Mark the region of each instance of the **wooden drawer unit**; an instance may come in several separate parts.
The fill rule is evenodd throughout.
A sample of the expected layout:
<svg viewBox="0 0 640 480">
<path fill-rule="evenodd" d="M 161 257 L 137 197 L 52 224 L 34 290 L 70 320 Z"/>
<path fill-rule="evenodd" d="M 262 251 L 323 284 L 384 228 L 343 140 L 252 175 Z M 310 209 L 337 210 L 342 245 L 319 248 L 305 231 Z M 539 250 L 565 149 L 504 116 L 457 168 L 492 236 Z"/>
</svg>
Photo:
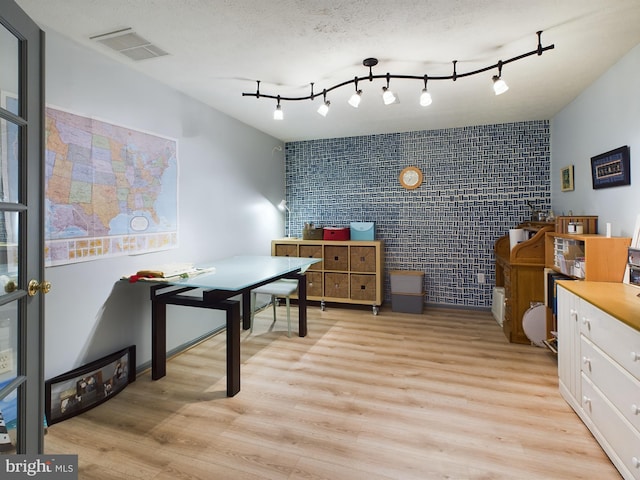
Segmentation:
<svg viewBox="0 0 640 480">
<path fill-rule="evenodd" d="M 376 251 L 375 247 L 350 247 L 350 271 L 355 272 L 376 272 Z"/>
<path fill-rule="evenodd" d="M 374 301 L 376 298 L 376 279 L 375 275 L 359 274 L 350 274 L 350 298 L 354 300 L 363 300 Z"/>
<path fill-rule="evenodd" d="M 307 297 L 321 297 L 323 294 L 323 273 L 310 270 L 306 272 L 307 284 Z"/>
<path fill-rule="evenodd" d="M 349 274 L 345 273 L 324 273 L 324 282 L 325 296 L 343 299 L 349 298 Z"/>
<path fill-rule="evenodd" d="M 324 257 L 324 266 L 325 270 L 344 271 L 349 271 L 349 248 L 346 246 L 341 246 L 325 245 L 323 259 Z"/>
<path fill-rule="evenodd" d="M 298 245 L 284 244 L 279 244 L 275 246 L 275 251 L 274 256 L 295 257 L 299 257 L 298 250 Z"/>
<path fill-rule="evenodd" d="M 383 286 L 384 276 L 384 245 L 382 241 L 362 241 L 356 240 L 344 241 L 287 239 L 273 240 L 271 251 L 273 255 L 321 258 L 322 262 L 312 265 L 306 273 L 307 279 L 307 298 L 312 301 L 320 301 L 323 310 L 327 302 L 368 305 L 372 307 L 374 315 L 378 313 L 378 309 L 384 298 Z"/>
<path fill-rule="evenodd" d="M 313 244 L 315 245 L 299 245 L 299 256 L 306 258 L 323 258 L 323 249 L 322 245 Z M 309 270 L 319 271 L 323 270 L 323 262 L 319 262 L 310 266 Z"/>
</svg>

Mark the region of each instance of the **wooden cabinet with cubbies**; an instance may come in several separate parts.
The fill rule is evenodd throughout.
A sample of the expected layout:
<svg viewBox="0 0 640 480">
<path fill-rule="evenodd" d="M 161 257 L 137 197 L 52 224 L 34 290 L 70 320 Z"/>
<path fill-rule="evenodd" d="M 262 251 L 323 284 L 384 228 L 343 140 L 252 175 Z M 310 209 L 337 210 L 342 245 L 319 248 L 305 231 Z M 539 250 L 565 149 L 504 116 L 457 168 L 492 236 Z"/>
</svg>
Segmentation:
<svg viewBox="0 0 640 480">
<path fill-rule="evenodd" d="M 351 304 L 371 305 L 375 315 L 384 300 L 383 290 L 384 246 L 383 241 L 334 241 L 287 239 L 272 240 L 272 255 L 323 258 L 322 262 L 312 265 L 306 273 L 307 281 L 307 299 L 313 301 L 320 301 L 323 310 L 327 302 Z"/>
<path fill-rule="evenodd" d="M 608 237 L 596 234 L 572 234 L 552 232 L 547 232 L 545 240 L 545 263 L 547 267 L 568 276 L 589 281 L 612 282 L 622 282 L 628 256 L 628 248 L 632 240 L 627 237 Z"/>
</svg>

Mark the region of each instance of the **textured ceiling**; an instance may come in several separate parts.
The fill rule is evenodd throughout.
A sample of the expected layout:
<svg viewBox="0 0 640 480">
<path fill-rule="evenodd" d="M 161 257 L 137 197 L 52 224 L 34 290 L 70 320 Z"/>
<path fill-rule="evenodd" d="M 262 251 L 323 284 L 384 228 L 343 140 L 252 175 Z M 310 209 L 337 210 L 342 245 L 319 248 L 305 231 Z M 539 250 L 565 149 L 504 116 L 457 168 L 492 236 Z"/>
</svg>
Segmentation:
<svg viewBox="0 0 640 480">
<path fill-rule="evenodd" d="M 284 141 L 420 130 L 551 118 L 640 41 L 640 0 L 324 0 L 15 0 L 45 30 L 53 30 L 156 79 L 239 120 Z M 391 88 L 399 93 L 400 104 L 385 107 L 381 100 L 382 79 L 358 84 L 363 91 L 362 105 L 355 110 L 346 103 L 353 85 L 330 93 L 331 110 L 325 119 L 315 112 L 322 99 L 282 103 L 285 119 L 277 123 L 271 118 L 276 101 L 242 96 L 242 92 L 255 92 L 257 80 L 261 80 L 260 93 L 287 96 L 308 96 L 313 81 L 315 92 L 368 73 L 361 60 L 374 56 L 380 61 L 373 74 L 425 75 L 452 75 L 452 60 L 457 60 L 457 73 L 475 70 L 537 48 L 537 30 L 543 30 L 542 45 L 555 44 L 553 50 L 506 65 L 502 73 L 511 90 L 497 97 L 492 94 L 491 77 L 496 71 L 453 81 L 429 81 L 434 104 L 426 108 L 417 105 L 422 82 L 414 80 L 391 80 Z M 89 38 L 122 27 L 128 27 L 170 54 L 162 57 L 135 62 Z"/>
</svg>

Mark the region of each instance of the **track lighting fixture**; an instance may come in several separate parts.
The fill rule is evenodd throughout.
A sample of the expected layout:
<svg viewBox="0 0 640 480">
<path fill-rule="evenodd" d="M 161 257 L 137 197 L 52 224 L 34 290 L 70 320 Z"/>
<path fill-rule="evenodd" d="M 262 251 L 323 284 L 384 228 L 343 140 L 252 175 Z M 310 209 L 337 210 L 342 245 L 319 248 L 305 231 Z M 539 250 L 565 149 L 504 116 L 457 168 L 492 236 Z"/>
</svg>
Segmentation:
<svg viewBox="0 0 640 480">
<path fill-rule="evenodd" d="M 500 60 L 496 64 L 468 72 L 458 73 L 456 67 L 457 61 L 453 60 L 453 73 L 449 75 L 432 76 L 422 75 L 395 75 L 388 73 L 384 75 L 374 75 L 371 69 L 379 63 L 376 58 L 365 58 L 362 65 L 369 68 L 369 75 L 360 77 L 356 76 L 352 80 L 348 80 L 323 90 L 324 103 L 318 108 L 318 113 L 324 116 L 328 113 L 330 102 L 326 100 L 326 95 L 331 91 L 353 83 L 355 87 L 355 91 L 347 102 L 356 109 L 361 101 L 362 91 L 358 89 L 358 82 L 366 80 L 372 82 L 377 79 L 386 79 L 386 86 L 382 87 L 384 104 L 398 103 L 398 97 L 389 87 L 390 79 L 404 79 L 425 81 L 420 97 L 420 106 L 429 106 L 432 101 L 431 95 L 427 89 L 427 80 L 451 80 L 455 81 L 462 78 L 484 73 L 497 68 L 499 74 L 492 76 L 495 95 L 499 95 L 506 92 L 509 88 L 502 78 L 502 66 L 534 55 L 540 56 L 543 52 L 556 48 L 553 44 L 543 47 L 541 43 L 541 31 L 536 32 L 538 41 L 537 48 L 531 51 L 506 60 Z M 257 81 L 257 88 L 255 93 L 242 93 L 243 96 L 252 96 L 258 98 L 268 98 L 277 100 L 277 106 L 274 112 L 274 119 L 282 121 L 283 117 L 280 101 L 313 100 L 316 96 L 313 91 L 313 83 L 311 83 L 311 95 L 295 97 L 288 97 L 259 93 L 260 81 Z"/>
</svg>

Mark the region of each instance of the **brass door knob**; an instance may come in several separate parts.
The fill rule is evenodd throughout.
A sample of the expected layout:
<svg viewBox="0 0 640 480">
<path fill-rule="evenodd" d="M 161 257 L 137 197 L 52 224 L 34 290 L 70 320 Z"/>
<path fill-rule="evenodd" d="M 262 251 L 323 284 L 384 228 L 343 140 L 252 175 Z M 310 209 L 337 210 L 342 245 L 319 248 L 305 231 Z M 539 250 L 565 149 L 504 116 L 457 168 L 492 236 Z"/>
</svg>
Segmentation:
<svg viewBox="0 0 640 480">
<path fill-rule="evenodd" d="M 31 280 L 28 285 L 28 289 L 27 291 L 29 296 L 35 296 L 38 291 L 40 291 L 44 294 L 48 294 L 51 289 L 51 283 L 48 281 L 39 282 L 36 280 Z"/>
</svg>

